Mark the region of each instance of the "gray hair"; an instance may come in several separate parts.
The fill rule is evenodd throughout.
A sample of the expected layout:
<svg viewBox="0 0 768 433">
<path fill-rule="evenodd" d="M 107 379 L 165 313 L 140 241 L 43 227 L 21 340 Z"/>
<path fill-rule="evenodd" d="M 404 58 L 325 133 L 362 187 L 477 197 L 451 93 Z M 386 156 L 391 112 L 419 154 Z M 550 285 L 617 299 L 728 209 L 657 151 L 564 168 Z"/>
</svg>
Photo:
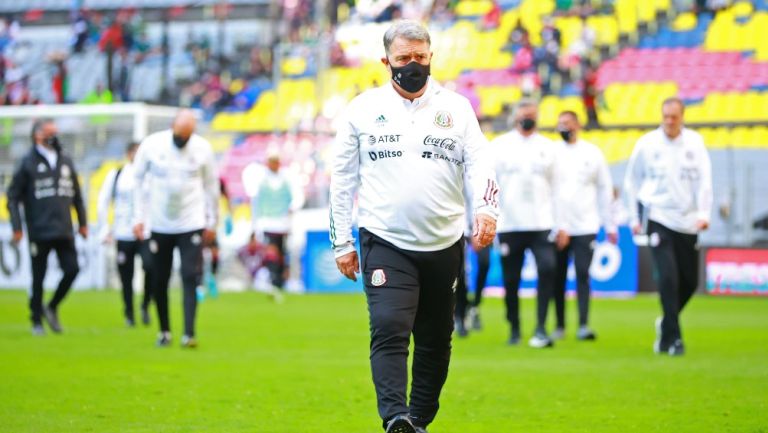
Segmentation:
<svg viewBox="0 0 768 433">
<path fill-rule="evenodd" d="M 524 108 L 531 107 L 538 108 L 538 102 L 535 100 L 531 98 L 525 98 L 521 99 L 516 103 L 514 111 L 514 115 L 518 115 L 517 114 L 520 110 Z"/>
<path fill-rule="evenodd" d="M 430 36 L 426 28 L 417 22 L 409 20 L 402 20 L 394 23 L 389 28 L 384 34 L 383 41 L 386 54 L 390 55 L 390 47 L 394 40 L 399 37 L 411 41 L 421 41 L 425 42 L 429 45 L 431 45 L 431 41 Z"/>
</svg>

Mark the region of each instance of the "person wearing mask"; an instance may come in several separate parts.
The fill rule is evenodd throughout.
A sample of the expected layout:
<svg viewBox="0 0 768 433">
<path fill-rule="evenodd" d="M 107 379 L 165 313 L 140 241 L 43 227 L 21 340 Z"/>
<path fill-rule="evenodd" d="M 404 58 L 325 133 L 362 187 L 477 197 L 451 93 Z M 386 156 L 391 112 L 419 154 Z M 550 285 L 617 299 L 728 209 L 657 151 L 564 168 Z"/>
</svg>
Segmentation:
<svg viewBox="0 0 768 433">
<path fill-rule="evenodd" d="M 130 142 L 126 149 L 126 163 L 117 169 L 111 170 L 106 176 L 99 193 L 98 200 L 98 213 L 101 230 L 101 238 L 106 244 L 116 241 L 117 255 L 116 260 L 122 288 L 123 311 L 126 324 L 130 327 L 135 326 L 135 319 L 133 299 L 134 289 L 133 284 L 135 265 L 135 256 L 140 256 L 144 273 L 143 288 L 143 297 L 141 305 L 141 320 L 144 325 L 150 325 L 149 307 L 152 297 L 152 261 L 147 240 L 139 241 L 133 232 L 133 202 L 134 188 L 140 187 L 135 184 L 134 167 L 133 162 L 139 144 L 135 142 Z M 114 213 L 112 225 L 108 220 L 109 205 L 113 205 Z M 144 227 L 144 238 L 149 239 L 149 226 Z"/>
<path fill-rule="evenodd" d="M 711 162 L 702 137 L 699 133 L 684 127 L 684 103 L 679 98 L 669 98 L 662 103 L 662 126 L 646 134 L 637 141 L 627 166 L 624 184 L 624 190 L 629 204 L 631 225 L 635 234 L 646 232 L 652 256 L 658 275 L 658 285 L 663 316 L 656 321 L 657 336 L 654 346 L 655 353 L 677 356 L 684 355 L 685 351 L 679 318 L 680 314 L 698 288 L 699 268 L 698 234 L 709 227 L 713 199 L 712 186 Z"/>
<path fill-rule="evenodd" d="M 546 330 L 547 310 L 554 286 L 555 258 L 554 242 L 565 237 L 565 233 L 557 229 L 559 220 L 556 216 L 556 178 L 555 167 L 557 150 L 554 143 L 537 132 L 536 127 L 538 107 L 534 101 L 525 99 L 518 103 L 515 113 L 515 129 L 496 138 L 492 143 L 501 194 L 500 200 L 501 214 L 499 222 L 498 234 L 505 292 L 507 318 L 511 326 L 511 332 L 508 344 L 519 345 L 521 333 L 518 292 L 526 249 L 530 249 L 534 256 L 538 273 L 537 292 L 537 321 L 535 331 L 528 344 L 535 348 L 553 347 L 553 343 Z"/>
<path fill-rule="evenodd" d="M 576 336 L 578 340 L 594 340 L 597 334 L 588 326 L 591 291 L 589 271 L 598 233 L 601 226 L 605 229 L 608 240 L 612 243 L 617 243 L 617 230 L 612 218 L 612 181 L 607 163 L 600 149 L 580 137 L 581 125 L 575 112 L 566 110 L 558 116 L 558 131 L 563 140 L 559 144 L 556 172 L 558 173 L 557 204 L 561 209 L 563 234 L 557 246 L 557 259 L 554 295 L 557 325 L 552 335 L 554 339 L 563 339 L 565 330 L 565 297 L 569 258 L 573 257 L 576 273 L 579 326 Z"/>
<path fill-rule="evenodd" d="M 440 394 L 448 373 L 453 326 L 454 294 L 463 266 L 463 238 L 465 222 L 464 175 L 465 171 L 474 192 L 472 235 L 482 247 L 490 244 L 495 236 L 498 191 L 485 139 L 468 99 L 441 86 L 429 77 L 432 57 L 430 35 L 424 27 L 412 21 L 397 21 L 385 33 L 383 62 L 392 78 L 386 85 L 366 91 L 351 101 L 339 126 L 334 144 L 330 197 L 330 233 L 338 270 L 352 281 L 361 270 L 367 299 L 371 331 L 370 359 L 379 412 L 385 430 L 390 433 L 424 433 L 437 414 Z M 354 193 L 358 194 L 361 255 L 357 255 L 352 234 Z M 407 402 L 409 344 L 413 335 L 414 346 L 410 400 Z"/>
<path fill-rule="evenodd" d="M 33 145 L 27 154 L 19 161 L 7 192 L 7 205 L 10 215 L 13 234 L 12 241 L 17 245 L 23 238 L 21 210 L 23 206 L 32 268 L 32 285 L 29 298 L 29 307 L 31 311 L 32 331 L 34 335 L 45 335 L 42 319 L 46 320 L 52 331 L 56 333 L 62 332 L 58 314 L 59 307 L 69 291 L 79 271 L 78 256 L 75 246 L 71 210 L 75 210 L 79 224 L 78 233 L 85 239 L 88 235 L 86 213 L 75 166 L 69 156 L 64 153 L 57 135 L 57 126 L 52 119 L 41 119 L 34 122 L 31 134 Z M 50 302 L 43 306 L 43 282 L 47 271 L 48 255 L 55 250 L 63 275 Z"/>
<path fill-rule="evenodd" d="M 219 184 L 213 151 L 208 141 L 194 132 L 196 128 L 196 116 L 191 110 L 181 110 L 176 116 L 171 129 L 158 132 L 147 137 L 140 145 L 134 162 L 135 184 L 142 185 L 146 182 L 147 188 L 134 188 L 134 234 L 139 241 L 145 239 L 145 228 L 147 223 L 151 229 L 149 247 L 152 254 L 153 270 L 153 285 L 160 327 L 157 345 L 163 347 L 171 344 L 168 304 L 168 288 L 172 267 L 174 249 L 178 248 L 181 261 L 181 277 L 183 288 L 184 332 L 181 341 L 182 347 L 195 348 L 198 344 L 195 334 L 195 324 L 197 305 L 196 288 L 202 284 L 203 266 L 203 246 L 211 244 L 215 238 L 218 216 Z"/>
</svg>

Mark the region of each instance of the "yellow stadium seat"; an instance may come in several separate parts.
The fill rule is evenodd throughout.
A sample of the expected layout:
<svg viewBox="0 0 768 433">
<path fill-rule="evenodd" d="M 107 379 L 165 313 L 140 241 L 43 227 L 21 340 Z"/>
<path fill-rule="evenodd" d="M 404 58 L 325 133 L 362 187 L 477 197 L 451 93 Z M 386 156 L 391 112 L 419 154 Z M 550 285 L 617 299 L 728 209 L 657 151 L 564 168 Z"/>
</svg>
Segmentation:
<svg viewBox="0 0 768 433">
<path fill-rule="evenodd" d="M 465 0 L 457 3 L 454 12 L 458 17 L 471 17 L 484 15 L 490 11 L 493 6 L 493 2 L 486 0 Z"/>
<path fill-rule="evenodd" d="M 697 18 L 695 14 L 691 12 L 686 12 L 678 15 L 673 22 L 672 27 L 675 31 L 681 32 L 693 30 L 697 24 Z"/>
<path fill-rule="evenodd" d="M 753 12 L 754 8 L 752 2 L 746 1 L 738 1 L 733 4 L 732 9 L 734 16 L 739 17 L 746 17 L 750 16 Z"/>
</svg>

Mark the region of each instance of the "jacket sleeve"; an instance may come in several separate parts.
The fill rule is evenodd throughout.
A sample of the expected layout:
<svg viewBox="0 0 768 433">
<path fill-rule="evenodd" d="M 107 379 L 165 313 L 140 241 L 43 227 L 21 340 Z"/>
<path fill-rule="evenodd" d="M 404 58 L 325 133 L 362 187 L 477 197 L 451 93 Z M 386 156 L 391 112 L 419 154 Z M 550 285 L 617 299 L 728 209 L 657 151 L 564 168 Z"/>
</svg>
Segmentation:
<svg viewBox="0 0 768 433">
<path fill-rule="evenodd" d="M 712 174 L 711 161 L 702 139 L 701 146 L 700 172 L 699 187 L 697 192 L 696 192 L 697 214 L 698 219 L 709 222 L 711 217 L 711 213 L 713 201 L 713 195 Z"/>
<path fill-rule="evenodd" d="M 206 217 L 206 228 L 215 232 L 218 222 L 218 218 L 220 191 L 220 184 L 215 159 L 210 145 L 206 140 L 207 152 L 205 160 L 203 177 L 205 198 L 206 206 L 205 205 Z"/>
<path fill-rule="evenodd" d="M 353 123 L 352 116 L 352 104 L 340 123 L 333 145 L 333 157 L 330 188 L 330 239 L 337 258 L 354 251 L 354 239 L 352 235 L 352 223 L 354 199 L 360 182 L 359 171 L 360 162 L 359 157 L 359 133 Z"/>
<path fill-rule="evenodd" d="M 599 167 L 597 182 L 597 202 L 601 223 L 607 233 L 617 233 L 617 228 L 612 213 L 613 189 L 613 183 L 607 163 L 602 153 L 598 149 Z"/>
<path fill-rule="evenodd" d="M 151 138 L 151 136 L 142 141 L 138 149 L 134 158 L 134 178 L 133 201 L 132 205 L 133 211 L 133 224 L 144 224 L 146 228 L 148 200 L 150 199 L 149 194 L 149 189 L 146 184 L 150 163 L 147 152 Z"/>
<path fill-rule="evenodd" d="M 25 167 L 23 158 L 17 166 L 15 170 L 9 187 L 7 191 L 7 206 L 10 216 L 13 231 L 22 231 L 22 224 L 20 207 L 27 193 L 29 187 L 29 177 Z"/>
<path fill-rule="evenodd" d="M 112 201 L 112 193 L 114 186 L 117 170 L 114 169 L 109 171 L 105 177 L 100 189 L 97 202 L 97 224 L 99 228 L 99 238 L 103 239 L 110 233 L 111 229 L 108 219 L 108 215 L 109 207 Z"/>
<path fill-rule="evenodd" d="M 643 141 L 642 137 L 636 144 L 632 154 L 627 164 L 624 182 L 624 195 L 626 199 L 626 203 L 630 216 L 630 223 L 632 227 L 636 226 L 640 224 L 640 218 L 638 208 L 638 193 L 644 179 L 645 163 L 643 155 Z"/>
<path fill-rule="evenodd" d="M 558 171 L 558 165 L 561 161 L 561 150 L 558 145 L 548 140 L 552 153 L 551 162 L 548 168 L 547 177 L 549 181 L 550 189 L 550 196 L 553 220 L 553 230 L 557 232 L 566 228 L 566 216 L 565 208 L 560 200 L 560 196 L 562 177 Z"/>
<path fill-rule="evenodd" d="M 82 193 L 80 186 L 78 174 L 74 166 L 70 160 L 68 164 L 72 167 L 73 177 L 72 175 L 74 192 L 73 203 L 80 227 L 87 227 L 87 213 L 85 208 L 84 201 Z"/>
<path fill-rule="evenodd" d="M 491 145 L 482 132 L 476 117 L 468 102 L 466 102 L 465 110 L 468 120 L 465 132 L 465 141 L 463 157 L 464 162 L 465 178 L 469 185 L 468 189 L 472 191 L 472 208 L 474 215 L 485 214 L 497 220 L 500 212 L 498 199 L 499 191 L 491 149 Z"/>
</svg>

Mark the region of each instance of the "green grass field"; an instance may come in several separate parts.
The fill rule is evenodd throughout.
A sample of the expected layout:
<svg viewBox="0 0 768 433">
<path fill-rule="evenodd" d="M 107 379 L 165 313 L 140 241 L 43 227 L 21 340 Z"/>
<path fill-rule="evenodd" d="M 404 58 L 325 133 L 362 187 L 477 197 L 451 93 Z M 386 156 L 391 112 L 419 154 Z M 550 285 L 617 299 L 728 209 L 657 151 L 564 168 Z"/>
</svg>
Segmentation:
<svg viewBox="0 0 768 433">
<path fill-rule="evenodd" d="M 172 316 L 174 348 L 154 348 L 156 327 L 128 329 L 123 326 L 118 292 L 75 292 L 67 299 L 60 313 L 65 335 L 30 336 L 24 291 L 0 291 L 0 432 L 289 432 L 293 433 L 334 432 L 372 433 L 380 431 L 369 370 L 367 315 L 364 297 L 355 295 L 292 296 L 278 306 L 261 293 L 228 294 L 202 304 L 199 317 L 199 349 L 192 351 L 177 347 L 181 321 L 179 292 L 174 290 Z M 683 320 L 688 354 L 680 359 L 653 355 L 653 321 L 658 311 L 657 298 L 644 296 L 631 300 L 597 300 L 593 306 L 594 325 L 600 336 L 596 343 L 576 343 L 572 332 L 551 351 L 506 346 L 507 329 L 500 300 L 490 298 L 483 306 L 484 330 L 454 344 L 453 360 L 439 415 L 430 433 L 471 432 L 768 432 L 768 300 L 695 297 Z M 532 329 L 533 301 L 523 302 L 526 333 Z M 576 307 L 569 303 L 571 317 Z"/>
</svg>

